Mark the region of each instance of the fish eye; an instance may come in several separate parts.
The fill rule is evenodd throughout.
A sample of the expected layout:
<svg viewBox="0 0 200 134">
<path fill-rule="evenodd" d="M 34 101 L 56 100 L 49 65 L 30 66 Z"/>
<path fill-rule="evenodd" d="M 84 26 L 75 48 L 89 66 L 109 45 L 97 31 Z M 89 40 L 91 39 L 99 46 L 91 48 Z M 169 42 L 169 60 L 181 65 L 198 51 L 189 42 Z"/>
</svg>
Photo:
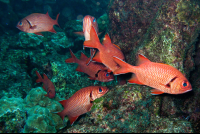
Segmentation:
<svg viewBox="0 0 200 134">
<path fill-rule="evenodd" d="M 22 26 L 22 21 L 21 22 L 20 20 L 19 25 Z"/>
<path fill-rule="evenodd" d="M 106 73 L 106 77 L 109 77 L 110 76 L 109 73 Z"/>
<path fill-rule="evenodd" d="M 183 84 L 183 87 L 186 87 L 187 85 L 187 83 L 185 81 Z"/>
<path fill-rule="evenodd" d="M 99 89 L 99 93 L 101 93 L 103 91 L 100 87 Z"/>
<path fill-rule="evenodd" d="M 93 22 L 96 22 L 96 19 L 93 19 Z"/>
</svg>

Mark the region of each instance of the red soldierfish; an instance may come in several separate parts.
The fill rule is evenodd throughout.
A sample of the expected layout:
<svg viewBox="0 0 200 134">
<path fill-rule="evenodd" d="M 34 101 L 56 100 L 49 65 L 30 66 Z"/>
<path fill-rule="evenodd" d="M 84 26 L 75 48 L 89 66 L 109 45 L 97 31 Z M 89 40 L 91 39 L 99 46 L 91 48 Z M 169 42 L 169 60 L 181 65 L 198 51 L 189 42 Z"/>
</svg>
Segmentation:
<svg viewBox="0 0 200 134">
<path fill-rule="evenodd" d="M 152 62 L 145 57 L 139 53 L 137 66 L 133 66 L 127 63 L 116 57 L 112 57 L 117 64 L 121 67 L 113 72 L 116 76 L 116 74 L 121 74 L 131 72 L 135 74 L 132 77 L 129 81 L 129 83 L 134 83 L 138 84 L 145 85 L 155 88 L 156 89 L 151 90 L 151 94 L 155 95 L 160 94 L 166 93 L 173 94 L 181 94 L 192 90 L 192 86 L 191 85 L 187 79 L 180 71 L 173 67 L 169 65 L 161 63 L 158 63 Z"/>
<path fill-rule="evenodd" d="M 114 75 L 112 73 L 108 73 L 107 70 L 107 66 L 106 68 L 103 64 L 95 62 L 91 62 L 88 66 L 87 63 L 87 62 L 89 58 L 85 55 L 82 52 L 81 55 L 80 60 L 76 58 L 72 51 L 71 50 L 70 48 L 70 52 L 72 57 L 68 59 L 65 60 L 66 63 L 77 63 L 78 65 L 77 69 L 75 70 L 77 71 L 85 73 L 91 77 L 88 77 L 92 80 L 97 80 L 103 82 L 108 82 L 114 80 Z"/>
<path fill-rule="evenodd" d="M 83 32 L 75 32 L 75 34 L 82 35 L 84 35 L 85 39 L 85 41 L 90 40 L 90 31 L 93 26 L 94 28 L 97 33 L 99 32 L 98 28 L 98 24 L 96 18 L 92 16 L 88 15 L 86 15 L 83 20 Z M 96 52 L 96 50 L 92 48 L 90 50 L 90 56 L 91 58 L 89 59 L 90 61 L 87 62 L 90 63 L 91 60 Z M 83 48 L 84 50 L 84 45 Z"/>
<path fill-rule="evenodd" d="M 92 27 L 92 25 L 97 33 L 99 32 L 98 29 L 98 24 L 96 18 L 92 16 L 88 15 L 86 15 L 83 20 L 83 32 L 73 32 L 76 34 L 80 35 L 84 35 L 86 41 L 89 40 L 90 40 L 90 31 Z"/>
<path fill-rule="evenodd" d="M 38 79 L 36 81 L 37 83 L 42 82 L 43 82 L 43 88 L 46 92 L 47 90 L 47 94 L 43 96 L 46 96 L 50 98 L 54 98 L 56 93 L 55 92 L 55 88 L 53 84 L 48 78 L 46 74 L 43 74 L 44 79 L 42 79 L 41 75 L 36 71 L 35 70 L 37 77 L 38 75 Z"/>
<path fill-rule="evenodd" d="M 92 60 L 102 63 L 106 66 L 112 71 L 115 71 L 118 67 L 116 63 L 113 59 L 113 56 L 119 57 L 120 59 L 124 60 L 125 58 L 121 50 L 114 44 L 112 44 L 110 37 L 106 34 L 103 40 L 103 46 L 100 42 L 96 32 L 94 28 L 95 27 L 92 27 L 90 32 L 90 36 L 91 40 L 85 41 L 84 44 L 85 47 L 97 48 L 100 51 L 96 53 L 96 54 Z"/>
<path fill-rule="evenodd" d="M 54 25 L 58 25 L 59 27 L 58 21 L 57 23 L 59 15 L 59 14 L 57 15 L 56 20 L 54 20 L 49 16 L 48 11 L 46 14 L 36 13 L 31 14 L 27 16 L 18 22 L 17 26 L 16 27 L 22 31 L 28 33 L 34 33 L 38 35 L 43 35 L 39 32 L 43 32 L 47 31 L 51 32 L 56 33 L 56 32 L 53 27 Z"/>
<path fill-rule="evenodd" d="M 107 93 L 109 89 L 107 87 L 97 86 L 88 86 L 90 87 L 86 87 L 79 90 L 68 99 L 66 100 L 60 101 L 60 103 L 64 106 L 64 110 L 56 114 L 58 114 L 64 121 L 64 117 L 67 115 L 70 121 L 70 124 L 73 125 L 73 124 L 79 116 L 90 111 L 93 104 L 92 102 L 96 99 L 101 97 L 102 96 L 106 93 Z"/>
</svg>

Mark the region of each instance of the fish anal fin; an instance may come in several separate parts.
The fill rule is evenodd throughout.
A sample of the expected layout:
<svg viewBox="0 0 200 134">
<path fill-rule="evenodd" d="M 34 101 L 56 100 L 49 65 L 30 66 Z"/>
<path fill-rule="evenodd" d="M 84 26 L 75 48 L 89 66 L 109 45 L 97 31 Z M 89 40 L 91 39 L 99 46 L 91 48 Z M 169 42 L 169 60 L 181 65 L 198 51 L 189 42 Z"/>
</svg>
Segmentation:
<svg viewBox="0 0 200 134">
<path fill-rule="evenodd" d="M 157 95 L 165 93 L 157 89 L 152 89 L 151 92 L 152 95 Z"/>
<path fill-rule="evenodd" d="M 151 61 L 141 54 L 138 54 L 138 58 L 137 65 L 140 65 L 147 62 L 151 62 Z"/>
<path fill-rule="evenodd" d="M 36 35 L 43 36 L 43 34 L 41 33 L 35 33 Z"/>
<path fill-rule="evenodd" d="M 49 32 L 56 33 L 57 33 L 53 27 L 51 28 L 53 29 L 49 30 Z"/>
<path fill-rule="evenodd" d="M 68 116 L 68 117 L 70 121 L 70 125 L 72 126 L 75 121 L 76 121 L 79 116 L 75 116 L 75 117 Z"/>
<path fill-rule="evenodd" d="M 141 85 L 146 85 L 144 84 L 138 80 L 139 79 L 135 76 L 137 75 L 133 75 L 131 79 L 128 80 L 129 83 L 133 83 Z"/>
<path fill-rule="evenodd" d="M 83 71 L 79 65 L 76 69 L 76 71 L 80 72 L 84 72 Z"/>
<path fill-rule="evenodd" d="M 58 102 L 63 105 L 63 108 L 67 102 L 67 100 L 63 100 Z"/>
<path fill-rule="evenodd" d="M 62 111 L 55 114 L 58 114 L 62 119 L 63 121 L 65 116 Z"/>
</svg>

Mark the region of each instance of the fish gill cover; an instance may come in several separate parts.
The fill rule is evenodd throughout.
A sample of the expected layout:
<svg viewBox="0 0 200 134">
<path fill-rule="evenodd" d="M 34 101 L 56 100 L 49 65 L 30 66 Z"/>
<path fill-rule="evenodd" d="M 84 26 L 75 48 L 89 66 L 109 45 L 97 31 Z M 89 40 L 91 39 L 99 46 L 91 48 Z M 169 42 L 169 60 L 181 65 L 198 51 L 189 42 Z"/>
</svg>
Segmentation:
<svg viewBox="0 0 200 134">
<path fill-rule="evenodd" d="M 25 133 L 74 132 L 147 132 L 165 133 L 174 132 L 178 133 L 183 132 L 200 132 L 200 75 L 200 44 L 199 40 L 200 22 L 200 1 L 196 0 L 114 0 L 107 1 L 94 0 L 0 0 L 0 41 L 1 45 L 0 54 L 0 75 L 1 79 L 0 84 L 1 89 L 0 100 L 0 132 L 4 133 L 11 132 Z M 115 80 L 108 82 L 102 82 L 88 79 L 88 75 L 80 71 L 76 71 L 78 65 L 71 63 L 66 63 L 65 60 L 71 57 L 69 49 L 71 49 L 79 60 L 83 52 L 90 59 L 96 56 L 98 60 L 98 49 L 95 49 L 96 54 L 92 55 L 90 47 L 83 50 L 83 45 L 85 40 L 83 36 L 78 36 L 74 33 L 83 31 L 83 19 L 87 14 L 95 17 L 98 24 L 100 44 L 104 41 L 105 34 L 108 33 L 112 45 L 118 46 L 124 55 L 126 64 L 127 63 L 135 67 L 138 60 L 138 54 L 142 54 L 152 62 L 167 64 L 177 69 L 185 76 L 192 86 L 192 91 L 183 94 L 175 95 L 168 94 L 156 95 L 151 95 L 152 87 L 136 84 L 130 84 L 126 82 L 134 75 L 132 74 L 115 75 Z M 93 104 L 86 114 L 80 115 L 71 127 L 69 120 L 66 115 L 63 120 L 55 113 L 60 112 L 65 108 L 58 102 L 68 99 L 79 90 L 89 86 L 105 86 L 109 88 L 109 91 L 101 97 L 93 101 L 93 97 L 91 92 L 88 96 Z M 20 31 L 16 26 L 26 24 L 31 31 L 39 28 L 39 24 L 26 16 L 37 13 L 43 16 L 48 12 L 49 18 L 46 14 L 49 29 L 41 32 L 43 36 L 32 33 Z M 36 83 L 37 77 L 35 71 L 38 71 L 41 75 L 46 74 L 49 80 L 54 84 L 56 94 L 54 98 L 43 96 L 49 93 L 48 86 L 43 88 L 43 83 Z M 170 86 L 175 78 L 165 86 Z M 52 26 L 57 23 L 53 20 L 57 20 L 59 26 Z M 25 24 L 19 21 L 25 18 Z M 42 28 L 48 26 L 45 22 Z M 57 34 L 51 32 L 53 28 Z M 96 72 L 95 77 L 96 77 L 100 71 Z M 38 23 L 43 23 L 41 19 Z"/>
</svg>

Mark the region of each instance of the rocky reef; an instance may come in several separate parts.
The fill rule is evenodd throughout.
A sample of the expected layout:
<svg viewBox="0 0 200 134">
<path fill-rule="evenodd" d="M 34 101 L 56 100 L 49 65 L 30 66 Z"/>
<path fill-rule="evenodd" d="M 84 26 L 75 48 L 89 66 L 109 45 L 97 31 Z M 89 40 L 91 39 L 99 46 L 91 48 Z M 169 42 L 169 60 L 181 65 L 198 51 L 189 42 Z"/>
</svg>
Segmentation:
<svg viewBox="0 0 200 134">
<path fill-rule="evenodd" d="M 33 133 L 80 132 L 115 132 L 128 133 L 135 132 L 139 133 L 143 132 L 148 133 L 158 132 L 163 133 L 183 133 L 200 132 L 199 126 L 200 124 L 200 79 L 199 75 L 200 69 L 200 44 L 199 40 L 200 22 L 200 2 L 193 0 L 170 0 L 166 1 L 162 0 L 113 0 L 100 2 L 95 0 L 72 1 L 50 0 L 35 0 L 34 2 L 29 0 L 22 0 L 21 3 L 17 3 L 13 0 L 1 0 L 0 3 L 4 5 L 3 10 L 0 14 L 1 18 L 11 18 L 0 23 L 0 45 L 1 49 L 0 58 L 0 74 L 1 80 L 0 85 L 1 89 L 0 100 L 0 132 L 5 133 L 25 133 L 29 132 Z M 65 64 L 65 59 L 70 58 L 69 47 L 79 59 L 82 51 L 89 57 L 89 49 L 82 50 L 84 38 L 74 34 L 73 32 L 82 31 L 82 18 L 87 14 L 95 16 L 99 25 L 99 31 L 103 33 L 100 38 L 107 32 L 111 38 L 112 42 L 120 47 L 126 58 L 126 62 L 132 65 L 136 64 L 138 52 L 144 55 L 150 60 L 155 62 L 168 64 L 180 70 L 188 79 L 192 85 L 193 91 L 179 95 L 174 95 L 164 94 L 155 96 L 151 95 L 151 88 L 147 86 L 134 84 L 129 84 L 119 85 L 117 78 L 113 81 L 106 83 L 90 80 L 86 74 L 75 71 L 77 64 Z M 71 127 L 66 116 L 63 120 L 55 113 L 64 110 L 59 101 L 67 99 L 72 96 L 75 92 L 84 87 L 93 85 L 99 85 L 106 86 L 111 90 L 102 97 L 95 100 L 91 111 L 79 117 Z M 36 12 L 45 13 L 48 11 L 51 17 L 61 11 L 59 22 L 61 28 L 55 27 L 57 34 L 51 33 L 44 33 L 44 37 L 29 33 L 20 32 L 15 28 L 8 26 L 15 25 L 22 18 L 31 13 Z M 56 93 L 56 97 L 52 99 L 44 96 L 47 92 L 42 89 L 42 83 L 36 83 L 37 77 L 35 73 L 36 69 L 41 74 L 45 73 L 55 86 Z M 21 8 L 28 3 L 34 3 L 34 10 L 29 5 L 26 12 Z M 10 12 L 7 17 L 4 12 Z M 80 5 L 86 10 L 81 10 Z"/>
</svg>

